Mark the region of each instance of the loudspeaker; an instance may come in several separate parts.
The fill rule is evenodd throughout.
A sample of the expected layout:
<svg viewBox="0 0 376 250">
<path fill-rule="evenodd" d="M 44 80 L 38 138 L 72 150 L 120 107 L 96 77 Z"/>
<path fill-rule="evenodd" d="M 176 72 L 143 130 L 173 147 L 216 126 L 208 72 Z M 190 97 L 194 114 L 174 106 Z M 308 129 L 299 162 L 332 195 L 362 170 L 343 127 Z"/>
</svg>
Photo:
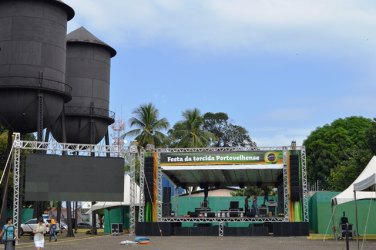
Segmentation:
<svg viewBox="0 0 376 250">
<path fill-rule="evenodd" d="M 308 236 L 309 234 L 309 226 L 308 222 L 274 222 L 273 225 L 273 235 L 276 236 L 288 236 L 286 237 L 295 236 Z"/>
<path fill-rule="evenodd" d="M 190 236 L 190 228 L 188 227 L 175 227 L 174 230 L 174 235 L 179 236 Z"/>
<path fill-rule="evenodd" d="M 118 234 L 123 233 L 123 224 L 117 223 L 112 223 L 111 226 L 111 234 Z"/>
<path fill-rule="evenodd" d="M 215 212 L 207 212 L 207 217 L 211 217 L 212 218 L 216 216 Z"/>
<path fill-rule="evenodd" d="M 284 236 L 288 237 L 292 236 L 291 231 L 291 223 L 289 222 L 285 222 L 281 223 L 282 225 L 282 235 L 280 236 Z"/>
<path fill-rule="evenodd" d="M 248 227 L 224 227 L 224 236 L 251 236 L 252 232 L 252 228 Z"/>
<path fill-rule="evenodd" d="M 145 187 L 144 188 L 144 192 L 145 202 L 152 202 L 154 198 L 154 172 L 153 157 L 145 157 L 144 162 L 144 167 L 145 179 L 144 183 Z"/>
<path fill-rule="evenodd" d="M 266 226 L 265 228 L 263 224 L 253 224 L 252 229 L 252 236 L 268 236 L 268 229 Z"/>
<path fill-rule="evenodd" d="M 163 187 L 163 203 L 170 203 L 171 201 L 171 187 Z"/>
<path fill-rule="evenodd" d="M 295 187 L 297 186 L 292 187 L 291 185 L 290 190 L 290 197 L 291 201 L 300 201 L 301 193 L 300 187 Z"/>
<path fill-rule="evenodd" d="M 299 175 L 296 173 L 291 173 L 290 176 L 290 182 L 291 186 L 299 186 L 300 178 L 299 180 Z"/>
<path fill-rule="evenodd" d="M 223 231 L 224 236 L 237 236 L 237 228 L 233 227 L 225 227 L 224 226 Z"/>
<path fill-rule="evenodd" d="M 153 180 L 154 177 L 154 173 L 152 172 L 145 172 L 145 179 L 148 181 Z"/>
<path fill-rule="evenodd" d="M 150 157 L 145 157 L 144 160 L 145 165 L 148 165 L 146 164 L 151 165 L 149 164 L 153 165 L 153 157 L 148 156 Z"/>
<path fill-rule="evenodd" d="M 278 191 L 278 195 L 277 212 L 278 214 L 281 213 L 283 214 L 284 212 L 284 187 L 283 183 L 280 183 L 277 190 Z"/>
<path fill-rule="evenodd" d="M 136 235 L 151 236 L 170 236 L 174 234 L 174 228 L 176 227 L 180 227 L 181 223 L 158 222 L 157 222 L 137 222 L 136 227 Z"/>
<path fill-rule="evenodd" d="M 307 222 L 301 222 L 299 223 L 300 227 L 300 236 L 309 236 L 309 223 Z"/>
<path fill-rule="evenodd" d="M 273 236 L 282 236 L 283 232 L 282 225 L 282 223 L 278 222 L 274 222 L 273 225 Z"/>
<path fill-rule="evenodd" d="M 346 224 L 341 224 L 341 229 L 345 231 L 346 229 Z M 348 231 L 352 231 L 352 224 L 348 224 Z"/>
<path fill-rule="evenodd" d="M 171 215 L 171 203 L 163 203 L 162 206 L 162 216 L 165 217 L 170 217 Z"/>
<path fill-rule="evenodd" d="M 301 231 L 300 222 L 296 222 L 294 223 L 290 223 L 290 232 L 291 236 L 301 236 Z"/>
<path fill-rule="evenodd" d="M 239 209 L 239 201 L 230 201 L 230 209 Z"/>
<path fill-rule="evenodd" d="M 264 217 L 268 216 L 267 215 L 267 207 L 261 206 L 263 207 L 259 207 L 258 212 L 259 210 L 259 216 Z"/>
<path fill-rule="evenodd" d="M 268 233 L 273 233 L 273 224 L 270 222 L 266 222 L 264 223 L 264 227 L 266 227 L 268 229 Z"/>
<path fill-rule="evenodd" d="M 229 213 L 229 217 L 238 217 L 239 215 L 239 213 L 237 212 L 230 211 Z"/>
<path fill-rule="evenodd" d="M 341 234 L 341 236 L 344 240 L 346 237 L 346 231 L 342 231 Z M 348 237 L 351 238 L 353 237 L 353 235 L 352 231 L 348 231 Z"/>
<path fill-rule="evenodd" d="M 300 201 L 301 199 L 301 185 L 300 176 L 299 159 L 299 155 L 295 154 L 291 154 L 293 155 L 290 155 L 290 200 L 293 201 Z"/>
<path fill-rule="evenodd" d="M 203 226 L 197 226 L 199 227 L 194 227 L 190 228 L 190 236 L 218 236 L 219 228 L 219 226 L 207 226 L 203 227 Z M 200 225 L 202 223 L 198 224 Z"/>
<path fill-rule="evenodd" d="M 145 173 L 149 172 L 153 172 L 154 170 L 154 164 L 153 157 L 145 157 L 144 160 L 144 171 Z"/>
<path fill-rule="evenodd" d="M 145 181 L 144 192 L 145 202 L 152 202 L 154 199 L 154 181 L 152 180 L 148 181 Z"/>
</svg>

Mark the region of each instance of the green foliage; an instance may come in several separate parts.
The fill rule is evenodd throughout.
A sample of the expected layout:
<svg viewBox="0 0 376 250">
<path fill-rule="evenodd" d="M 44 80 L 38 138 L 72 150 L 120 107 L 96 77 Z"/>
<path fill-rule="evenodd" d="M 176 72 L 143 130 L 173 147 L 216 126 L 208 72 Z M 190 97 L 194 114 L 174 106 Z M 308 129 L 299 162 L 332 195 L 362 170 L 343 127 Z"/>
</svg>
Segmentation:
<svg viewBox="0 0 376 250">
<path fill-rule="evenodd" d="M 227 114 L 222 112 L 218 113 L 211 113 L 209 112 L 203 115 L 204 123 L 204 129 L 210 132 L 215 135 L 215 140 L 211 142 L 211 145 L 215 147 L 226 147 L 253 146 L 257 146 L 251 139 L 246 129 L 240 126 L 231 124 L 228 120 L 230 119 Z"/>
<path fill-rule="evenodd" d="M 140 146 L 144 147 L 148 144 L 151 144 L 157 147 L 162 146 L 166 144 L 166 135 L 160 132 L 169 128 L 169 124 L 166 118 L 159 119 L 159 110 L 151 103 L 142 105 L 133 111 L 134 116 L 130 120 L 130 127 L 136 127 L 135 129 L 131 130 L 124 134 L 124 137 L 135 136 L 135 140 L 139 143 Z"/>
<path fill-rule="evenodd" d="M 264 196 L 265 192 L 265 188 L 267 191 L 269 196 L 270 195 L 275 195 L 276 193 L 273 188 L 269 186 L 265 187 L 249 186 L 246 187 L 232 192 L 231 191 L 231 195 L 234 196 L 247 196 L 247 195 L 251 196 L 255 195 L 260 196 Z"/>
<path fill-rule="evenodd" d="M 342 190 L 342 186 L 347 186 L 351 184 L 356 176 L 362 171 L 372 156 L 367 143 L 367 134 L 372 125 L 372 121 L 366 118 L 354 116 L 342 119 L 338 119 L 330 124 L 318 128 L 310 134 L 304 142 L 307 153 L 307 174 L 309 182 L 313 183 L 320 179 L 323 189 L 330 188 L 336 190 Z M 344 175 L 335 172 L 345 170 L 348 175 Z"/>
<path fill-rule="evenodd" d="M 367 132 L 367 142 L 370 149 L 375 156 L 376 154 L 376 118 L 372 121 L 372 125 L 371 127 Z"/>
<path fill-rule="evenodd" d="M 346 166 L 344 165 L 340 165 L 342 166 L 337 166 L 333 168 L 330 170 L 330 174 L 328 180 L 328 184 L 330 189 L 334 191 L 342 191 L 346 189 L 349 185 L 350 184 L 343 180 L 349 179 L 354 180 L 355 180 L 358 175 L 357 170 L 355 165 L 350 165 Z"/>
<path fill-rule="evenodd" d="M 223 144 L 222 139 L 228 126 L 228 122 L 229 116 L 225 113 L 214 113 L 208 112 L 203 115 L 203 123 L 204 121 L 203 128 L 207 131 L 208 131 L 215 135 L 216 139 L 215 141 L 214 141 L 210 143 L 215 147 L 221 147 Z"/>
<path fill-rule="evenodd" d="M 246 129 L 242 127 L 237 125 L 229 124 L 228 128 L 226 130 L 222 139 L 223 141 L 223 147 L 239 147 L 252 146 L 256 146 L 256 143 L 252 141 Z"/>
<path fill-rule="evenodd" d="M 195 148 L 208 147 L 212 141 L 214 141 L 216 138 L 214 134 L 205 130 L 204 127 L 204 120 L 199 110 L 196 107 L 196 109 L 184 111 L 182 115 L 184 119 L 176 123 L 173 127 L 168 133 L 170 138 L 170 147 Z"/>
</svg>

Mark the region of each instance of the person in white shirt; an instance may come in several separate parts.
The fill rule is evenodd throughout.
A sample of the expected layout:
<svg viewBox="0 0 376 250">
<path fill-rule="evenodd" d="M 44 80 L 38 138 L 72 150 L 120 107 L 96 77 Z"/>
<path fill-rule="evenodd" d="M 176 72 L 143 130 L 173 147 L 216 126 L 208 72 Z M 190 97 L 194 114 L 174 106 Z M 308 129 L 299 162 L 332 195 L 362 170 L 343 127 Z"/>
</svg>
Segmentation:
<svg viewBox="0 0 376 250">
<path fill-rule="evenodd" d="M 44 247 L 44 236 L 46 232 L 46 226 L 42 217 L 41 216 L 38 220 L 38 224 L 37 225 L 33 231 L 34 235 L 34 240 L 35 246 L 37 250 L 42 250 Z"/>
</svg>

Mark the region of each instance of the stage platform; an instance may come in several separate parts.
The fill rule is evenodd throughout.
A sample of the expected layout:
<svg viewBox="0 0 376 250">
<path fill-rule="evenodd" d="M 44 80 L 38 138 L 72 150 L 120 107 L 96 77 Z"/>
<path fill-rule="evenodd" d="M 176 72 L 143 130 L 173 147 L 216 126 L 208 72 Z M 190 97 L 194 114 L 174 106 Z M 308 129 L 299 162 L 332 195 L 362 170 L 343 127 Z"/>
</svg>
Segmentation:
<svg viewBox="0 0 376 250">
<path fill-rule="evenodd" d="M 190 227 L 183 227 L 181 222 L 138 222 L 136 225 L 136 235 L 151 236 L 223 236 L 274 236 L 279 237 L 302 236 L 309 236 L 309 227 L 308 222 L 270 222 L 250 224 L 248 227 L 230 227 L 224 226 L 221 232 L 219 225 L 214 225 L 211 223 L 197 223 L 196 226 Z"/>
</svg>

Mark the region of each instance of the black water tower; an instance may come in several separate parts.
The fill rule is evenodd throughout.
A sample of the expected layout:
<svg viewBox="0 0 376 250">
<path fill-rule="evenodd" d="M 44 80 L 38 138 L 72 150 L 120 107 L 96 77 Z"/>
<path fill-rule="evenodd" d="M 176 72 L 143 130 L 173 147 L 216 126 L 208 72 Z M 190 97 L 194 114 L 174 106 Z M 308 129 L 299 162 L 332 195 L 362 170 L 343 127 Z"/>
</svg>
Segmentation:
<svg viewBox="0 0 376 250">
<path fill-rule="evenodd" d="M 67 37 L 67 58 L 66 75 L 67 83 L 72 86 L 72 100 L 65 104 L 64 108 L 66 132 L 66 138 L 68 143 L 96 144 L 103 139 L 107 132 L 108 126 L 114 122 L 114 113 L 109 110 L 110 78 L 110 68 L 111 58 L 116 55 L 116 51 L 111 47 L 96 37 L 83 27 L 82 27 L 70 33 Z M 52 133 L 54 137 L 57 141 L 62 141 L 62 129 L 61 122 L 57 122 L 53 128 Z"/>
<path fill-rule="evenodd" d="M 12 131 L 23 133 L 33 132 L 49 126 L 55 122 L 63 108 L 63 104 L 71 99 L 71 88 L 65 82 L 66 54 L 66 42 L 67 22 L 74 17 L 74 10 L 61 1 L 55 0 L 0 0 L 0 123 Z"/>
</svg>

